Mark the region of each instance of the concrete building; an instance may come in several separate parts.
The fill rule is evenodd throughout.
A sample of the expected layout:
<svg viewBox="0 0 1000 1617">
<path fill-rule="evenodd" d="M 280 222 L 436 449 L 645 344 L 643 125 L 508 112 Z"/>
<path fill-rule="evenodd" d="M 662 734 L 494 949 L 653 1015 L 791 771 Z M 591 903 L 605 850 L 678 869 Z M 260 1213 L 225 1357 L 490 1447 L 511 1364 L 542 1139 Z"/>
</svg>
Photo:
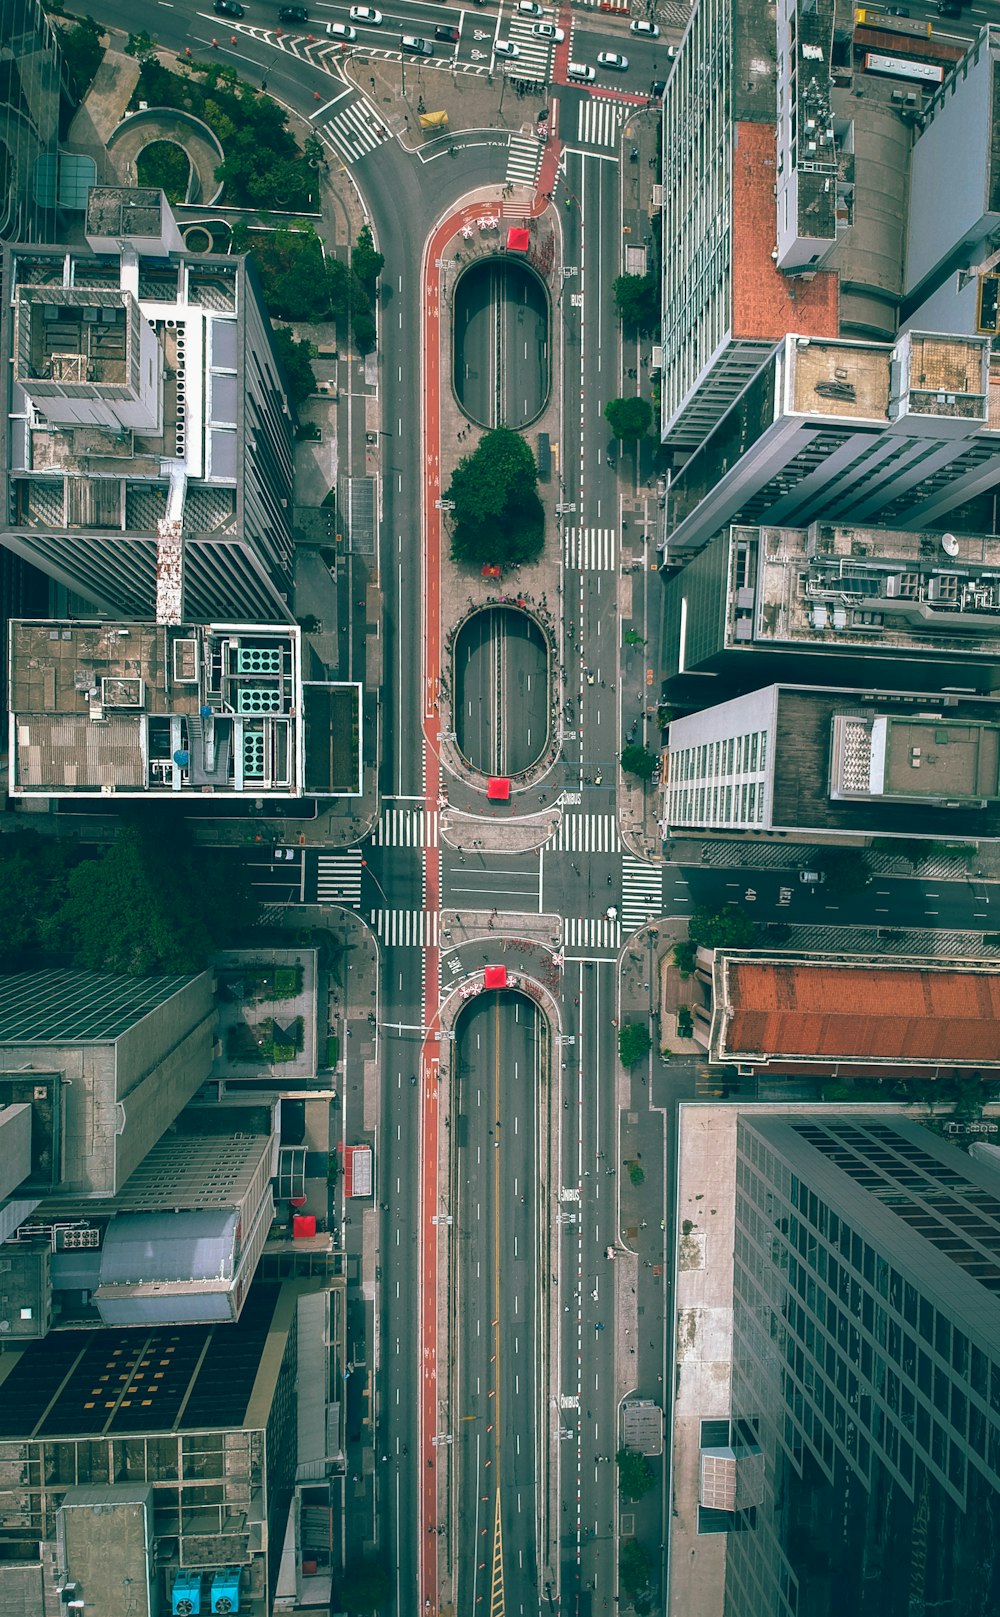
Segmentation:
<svg viewBox="0 0 1000 1617">
<path fill-rule="evenodd" d="M 991 961 L 932 961 L 899 957 L 819 954 L 797 957 L 779 951 L 719 949 L 699 952 L 697 978 L 705 1001 L 694 1009 L 695 1036 L 714 1063 L 736 1067 L 742 1075 L 776 1076 L 926 1078 L 989 1075 L 1000 1067 L 1000 968 Z"/>
<path fill-rule="evenodd" d="M 817 521 L 807 528 L 734 526 L 723 531 L 684 568 L 665 582 L 667 666 L 664 670 L 667 699 L 691 706 L 779 679 L 829 681 L 834 674 L 846 685 L 990 693 L 1000 685 L 1000 539 L 988 534 L 919 533 Z"/>
<path fill-rule="evenodd" d="M 59 193 L 60 135 L 66 132 L 72 111 L 72 91 L 55 30 L 38 0 L 1 0 L 0 13 L 0 141 L 5 159 L 0 168 L 0 244 L 22 241 L 58 241 L 67 211 L 77 212 L 79 204 L 65 187 L 75 176 L 76 159 L 71 159 Z"/>
<path fill-rule="evenodd" d="M 1000 1547 L 990 1527 L 1000 1502 L 1000 1356 L 1000 1179 L 995 1168 L 973 1160 L 894 1108 L 681 1104 L 679 1115 L 679 1164 L 675 1214 L 673 1432 L 667 1612 L 673 1617 L 739 1617 L 763 1611 L 784 1617 L 946 1610 L 967 1617 L 1000 1604 Z"/>
<path fill-rule="evenodd" d="M 247 259 L 184 253 L 170 207 L 160 191 L 94 187 L 89 193 L 85 226 L 90 250 L 18 245 L 5 254 L 0 349 L 11 368 L 12 390 L 0 414 L 0 452 L 6 497 L 0 520 L 0 542 L 109 616 L 169 621 L 291 622 L 293 422 L 259 289 Z"/>
<path fill-rule="evenodd" d="M 772 685 L 673 721 L 668 728 L 668 751 L 664 766 L 664 835 L 688 829 L 782 831 L 807 841 L 842 835 L 976 839 L 1000 835 L 1000 699 L 806 687 Z"/>
<path fill-rule="evenodd" d="M 31 1617 L 81 1601 L 83 1610 L 134 1617 L 161 1617 L 172 1610 L 239 1611 L 247 1617 L 270 1617 L 296 1471 L 297 1286 L 256 1285 L 235 1324 L 58 1333 L 0 1355 L 0 1607 Z"/>
<path fill-rule="evenodd" d="M 993 523 L 992 489 L 1000 478 L 1000 372 L 986 337 L 949 337 L 910 331 L 894 343 L 819 340 L 789 335 L 778 345 L 718 425 L 672 479 L 668 496 L 666 562 L 684 562 L 730 523 L 800 528 L 816 521 L 913 529 L 950 528 L 952 512 L 963 516 L 962 526 L 991 530 Z"/>
</svg>

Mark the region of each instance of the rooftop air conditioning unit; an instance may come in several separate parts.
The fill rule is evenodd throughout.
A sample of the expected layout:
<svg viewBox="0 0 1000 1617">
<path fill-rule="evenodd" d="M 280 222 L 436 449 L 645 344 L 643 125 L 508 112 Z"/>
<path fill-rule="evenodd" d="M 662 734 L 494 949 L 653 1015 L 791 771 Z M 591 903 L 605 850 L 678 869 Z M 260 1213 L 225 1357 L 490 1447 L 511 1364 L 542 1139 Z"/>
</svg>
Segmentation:
<svg viewBox="0 0 1000 1617">
<path fill-rule="evenodd" d="M 194 1572 L 179 1572 L 175 1579 L 171 1591 L 171 1609 L 172 1617 L 198 1617 L 201 1612 L 202 1594 L 201 1574 Z"/>
<path fill-rule="evenodd" d="M 221 1569 L 213 1575 L 211 1589 L 211 1613 L 226 1617 L 230 1614 L 238 1613 L 240 1609 L 240 1567 Z"/>
</svg>

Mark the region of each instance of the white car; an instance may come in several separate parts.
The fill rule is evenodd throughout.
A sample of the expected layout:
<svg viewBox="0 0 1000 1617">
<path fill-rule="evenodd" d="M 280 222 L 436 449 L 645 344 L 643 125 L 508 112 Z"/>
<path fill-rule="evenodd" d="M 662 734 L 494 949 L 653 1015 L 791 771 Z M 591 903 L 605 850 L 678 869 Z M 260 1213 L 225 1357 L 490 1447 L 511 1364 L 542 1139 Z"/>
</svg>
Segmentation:
<svg viewBox="0 0 1000 1617">
<path fill-rule="evenodd" d="M 521 15 L 539 18 L 544 17 L 544 7 L 536 0 L 518 0 L 516 11 Z"/>
<path fill-rule="evenodd" d="M 644 20 L 636 20 L 631 22 L 629 31 L 633 35 L 655 39 L 660 37 L 660 28 L 656 23 Z"/>
<path fill-rule="evenodd" d="M 290 847 L 276 847 L 273 851 L 273 857 L 275 861 L 294 861 L 297 856 L 297 850 Z"/>
<path fill-rule="evenodd" d="M 555 24 L 547 22 L 535 23 L 532 29 L 532 34 L 536 37 L 558 43 L 564 42 L 565 32 Z"/>
<path fill-rule="evenodd" d="M 327 36 L 347 42 L 355 42 L 357 38 L 356 29 L 347 24 L 337 22 L 327 23 Z"/>
<path fill-rule="evenodd" d="M 361 5 L 355 5 L 350 8 L 349 16 L 352 23 L 359 23 L 367 26 L 376 27 L 381 26 L 384 20 L 383 14 L 375 8 Z"/>
<path fill-rule="evenodd" d="M 520 54 L 519 46 L 509 41 L 498 41 L 494 46 L 494 54 L 499 57 L 510 58 L 517 58 Z"/>
<path fill-rule="evenodd" d="M 578 62 L 570 61 L 567 66 L 567 77 L 572 80 L 576 80 L 589 83 L 595 79 L 595 70 L 592 65 Z"/>
<path fill-rule="evenodd" d="M 622 54 L 614 52 L 599 52 L 597 58 L 598 65 L 604 68 L 623 72 L 628 70 L 629 64 L 628 58 Z"/>
</svg>

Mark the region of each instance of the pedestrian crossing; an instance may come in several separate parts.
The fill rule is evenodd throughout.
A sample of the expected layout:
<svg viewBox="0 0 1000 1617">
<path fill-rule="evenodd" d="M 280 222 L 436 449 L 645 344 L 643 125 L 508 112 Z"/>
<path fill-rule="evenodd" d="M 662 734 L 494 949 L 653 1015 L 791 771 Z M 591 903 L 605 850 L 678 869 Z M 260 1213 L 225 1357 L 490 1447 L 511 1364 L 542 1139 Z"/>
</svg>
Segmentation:
<svg viewBox="0 0 1000 1617">
<path fill-rule="evenodd" d="M 563 949 L 568 950 L 584 948 L 617 952 L 621 942 L 621 925 L 619 921 L 606 918 L 568 918 L 563 918 Z"/>
<path fill-rule="evenodd" d="M 550 66 L 552 47 L 551 42 L 539 38 L 533 33 L 534 21 L 526 19 L 514 13 L 508 28 L 508 37 L 519 49 L 518 58 L 504 64 L 508 75 L 521 81 L 531 81 L 542 84 L 548 83 L 550 76 Z"/>
<path fill-rule="evenodd" d="M 349 166 L 392 138 L 391 132 L 369 102 L 362 97 L 357 97 L 339 109 L 325 124 L 317 127 L 317 136 Z"/>
<path fill-rule="evenodd" d="M 620 851 L 621 843 L 615 816 L 611 814 L 564 814 L 551 845 L 553 849 L 578 852 L 606 852 L 615 853 Z"/>
<path fill-rule="evenodd" d="M 361 896 L 362 856 L 360 849 L 352 848 L 341 854 L 320 853 L 318 857 L 317 874 L 317 903 L 322 904 L 342 904 L 358 908 Z"/>
<path fill-rule="evenodd" d="M 439 846 L 439 812 L 408 808 L 404 809 L 383 809 L 372 839 L 375 846 L 410 847 L 425 848 Z"/>
<path fill-rule="evenodd" d="M 439 915 L 436 911 L 386 910 L 373 910 L 371 914 L 371 922 L 381 942 L 388 947 L 436 947 L 438 942 Z"/>
<path fill-rule="evenodd" d="M 577 139 L 582 144 L 613 148 L 618 145 L 620 130 L 626 109 L 622 103 L 602 98 L 585 97 L 578 105 L 578 126 Z"/>
<path fill-rule="evenodd" d="M 564 558 L 566 566 L 583 571 L 614 571 L 617 566 L 617 533 L 615 529 L 570 528 L 564 532 Z"/>
<path fill-rule="evenodd" d="M 534 137 L 517 134 L 512 134 L 509 141 L 506 180 L 508 184 L 522 185 L 534 188 L 536 183 L 543 149 L 541 145 Z"/>
<path fill-rule="evenodd" d="M 650 917 L 658 918 L 663 911 L 662 868 L 649 864 L 627 853 L 623 855 L 622 922 L 625 929 L 630 932 L 647 923 Z"/>
</svg>

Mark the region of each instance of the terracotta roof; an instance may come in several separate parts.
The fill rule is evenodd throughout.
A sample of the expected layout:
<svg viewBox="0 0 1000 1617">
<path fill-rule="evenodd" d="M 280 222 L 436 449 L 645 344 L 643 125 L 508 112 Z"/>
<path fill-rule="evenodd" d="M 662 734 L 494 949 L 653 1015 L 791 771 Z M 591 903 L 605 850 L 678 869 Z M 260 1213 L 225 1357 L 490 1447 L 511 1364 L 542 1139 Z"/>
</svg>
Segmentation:
<svg viewBox="0 0 1000 1617">
<path fill-rule="evenodd" d="M 770 256 L 776 237 L 776 160 L 774 123 L 737 123 L 733 156 L 733 219 L 732 224 L 733 338 L 778 340 L 790 332 L 810 336 L 838 337 L 839 333 L 839 278 L 834 271 L 817 272 L 813 280 L 791 279 L 777 270 Z"/>
<path fill-rule="evenodd" d="M 1000 974 L 962 970 L 946 971 L 884 965 L 835 965 L 732 959 L 726 965 L 726 985 L 731 1014 L 721 1059 L 737 1059 L 742 1053 L 883 1061 L 1000 1064 Z"/>
</svg>

